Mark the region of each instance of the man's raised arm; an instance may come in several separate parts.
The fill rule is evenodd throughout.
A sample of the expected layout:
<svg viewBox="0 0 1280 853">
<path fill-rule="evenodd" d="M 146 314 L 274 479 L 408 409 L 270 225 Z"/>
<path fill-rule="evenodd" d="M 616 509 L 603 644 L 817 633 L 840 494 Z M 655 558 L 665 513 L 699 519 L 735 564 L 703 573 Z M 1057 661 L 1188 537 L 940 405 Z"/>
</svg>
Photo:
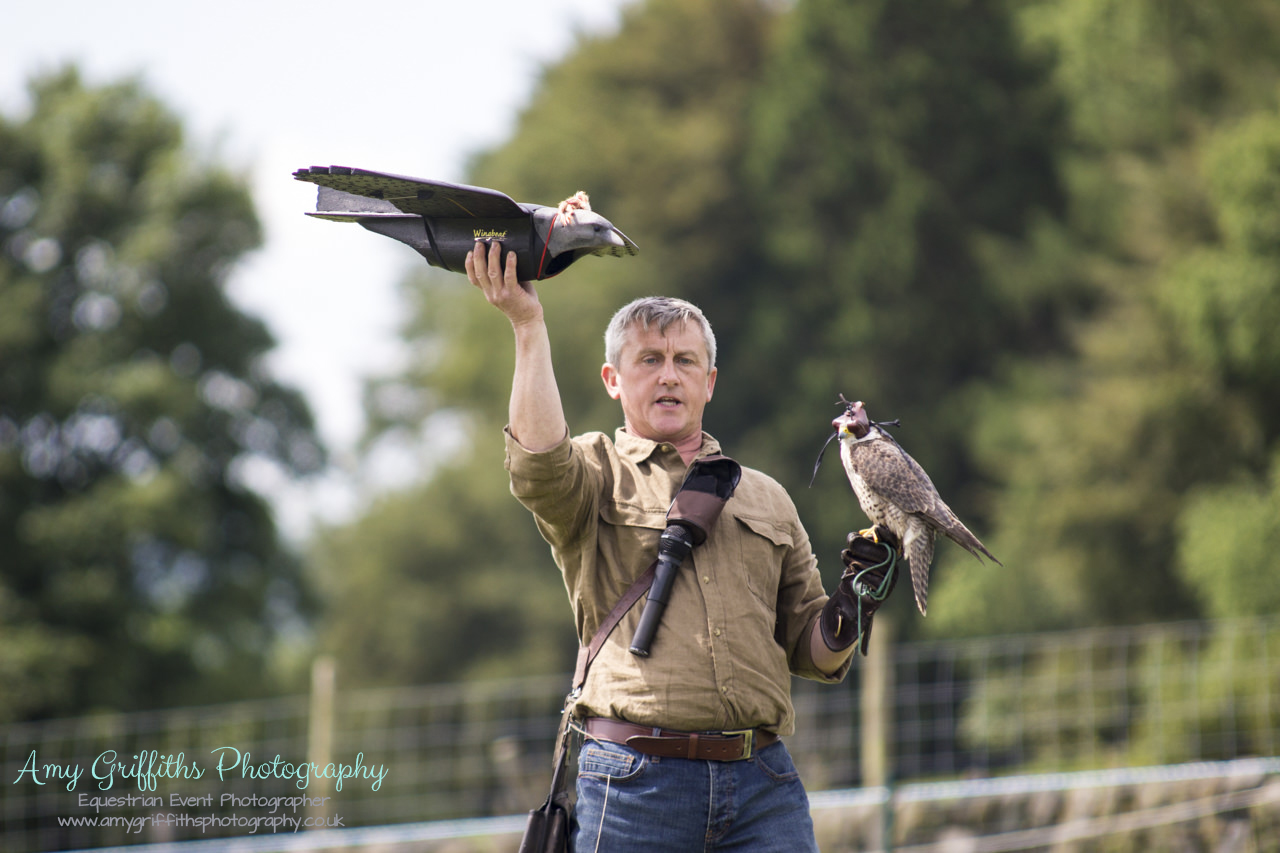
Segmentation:
<svg viewBox="0 0 1280 853">
<path fill-rule="evenodd" d="M 481 289 L 489 303 L 498 308 L 510 320 L 514 332 L 516 357 L 509 411 L 509 425 L 516 440 L 526 449 L 536 452 L 551 448 L 564 439 L 568 431 L 552 363 L 550 343 L 542 307 L 532 283 L 517 281 L 515 252 L 508 252 L 505 267 L 501 262 L 502 244 L 495 241 L 487 248 L 479 240 L 465 262 L 466 273 L 471 283 Z"/>
</svg>

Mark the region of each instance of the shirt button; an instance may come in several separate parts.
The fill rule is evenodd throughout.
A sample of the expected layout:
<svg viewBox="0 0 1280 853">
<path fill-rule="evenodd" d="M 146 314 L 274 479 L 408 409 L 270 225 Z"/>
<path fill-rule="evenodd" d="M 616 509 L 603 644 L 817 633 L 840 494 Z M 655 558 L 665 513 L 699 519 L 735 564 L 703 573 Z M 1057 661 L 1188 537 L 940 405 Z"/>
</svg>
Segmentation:
<svg viewBox="0 0 1280 853">
<path fill-rule="evenodd" d="M 721 636 L 721 629 L 717 627 L 713 631 L 714 636 L 718 637 Z"/>
<path fill-rule="evenodd" d="M 707 575 L 703 575 L 702 577 L 702 581 L 705 585 L 706 584 L 710 582 L 710 577 Z"/>
</svg>

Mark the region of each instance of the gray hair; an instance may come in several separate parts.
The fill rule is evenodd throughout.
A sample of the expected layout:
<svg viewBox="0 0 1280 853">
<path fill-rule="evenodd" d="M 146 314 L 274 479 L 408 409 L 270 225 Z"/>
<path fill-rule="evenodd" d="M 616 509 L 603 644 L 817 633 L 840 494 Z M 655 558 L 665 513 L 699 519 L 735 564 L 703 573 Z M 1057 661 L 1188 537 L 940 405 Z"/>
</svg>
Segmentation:
<svg viewBox="0 0 1280 853">
<path fill-rule="evenodd" d="M 638 299 L 624 306 L 615 313 L 605 333 L 605 361 L 617 366 L 627 331 L 637 324 L 647 331 L 654 324 L 665 337 L 667 329 L 674 323 L 696 322 L 702 329 L 709 361 L 708 370 L 716 366 L 716 342 L 710 323 L 698 307 L 687 301 L 670 297 L 651 296 Z"/>
</svg>

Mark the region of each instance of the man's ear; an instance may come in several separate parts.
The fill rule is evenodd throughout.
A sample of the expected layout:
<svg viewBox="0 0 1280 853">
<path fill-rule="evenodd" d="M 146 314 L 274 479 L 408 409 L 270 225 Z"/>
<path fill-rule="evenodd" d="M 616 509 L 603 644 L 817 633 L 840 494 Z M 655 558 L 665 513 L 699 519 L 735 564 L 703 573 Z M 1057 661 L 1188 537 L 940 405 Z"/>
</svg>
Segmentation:
<svg viewBox="0 0 1280 853">
<path fill-rule="evenodd" d="M 621 391 L 619 384 L 619 378 L 617 369 L 611 363 L 606 363 L 602 366 L 601 373 L 601 377 L 607 392 L 612 399 L 619 399 Z"/>
</svg>

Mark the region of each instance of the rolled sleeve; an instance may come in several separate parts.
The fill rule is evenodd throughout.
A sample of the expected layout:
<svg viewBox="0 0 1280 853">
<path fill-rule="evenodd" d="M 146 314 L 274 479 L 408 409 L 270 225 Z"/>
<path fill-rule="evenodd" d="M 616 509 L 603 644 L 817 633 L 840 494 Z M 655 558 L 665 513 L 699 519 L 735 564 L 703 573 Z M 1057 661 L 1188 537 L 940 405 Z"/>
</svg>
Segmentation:
<svg viewBox="0 0 1280 853">
<path fill-rule="evenodd" d="M 505 446 L 505 466 L 509 474 L 511 494 L 534 515 L 544 539 L 553 546 L 562 546 L 584 535 L 587 521 L 595 515 L 594 492 L 589 488 L 586 466 L 575 449 L 567 432 L 562 441 L 548 450 L 536 452 L 523 448 L 507 426 L 504 430 Z"/>
<path fill-rule="evenodd" d="M 786 504 L 794 521 L 793 529 L 794 545 L 785 558 L 778 595 L 779 639 L 787 650 L 790 668 L 795 676 L 826 683 L 836 683 L 844 679 L 850 669 L 851 659 L 847 660 L 835 673 L 822 671 L 813 660 L 810 640 L 814 626 L 828 600 L 808 537 L 799 521 L 793 505 L 788 498 Z"/>
</svg>

